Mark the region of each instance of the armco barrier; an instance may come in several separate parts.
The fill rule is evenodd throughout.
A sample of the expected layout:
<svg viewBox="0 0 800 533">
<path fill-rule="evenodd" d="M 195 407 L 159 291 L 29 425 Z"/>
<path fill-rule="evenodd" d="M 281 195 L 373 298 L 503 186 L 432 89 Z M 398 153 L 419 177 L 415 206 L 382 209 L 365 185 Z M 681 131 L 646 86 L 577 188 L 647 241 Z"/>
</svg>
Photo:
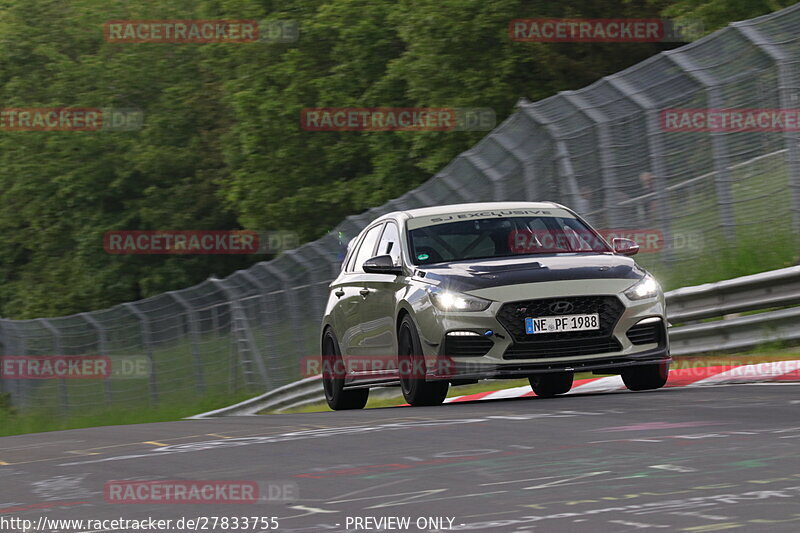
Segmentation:
<svg viewBox="0 0 800 533">
<path fill-rule="evenodd" d="M 800 304 L 800 266 L 787 268 L 711 283 L 677 289 L 666 294 L 670 321 L 679 322 L 717 317 L 732 313 Z"/>
</svg>

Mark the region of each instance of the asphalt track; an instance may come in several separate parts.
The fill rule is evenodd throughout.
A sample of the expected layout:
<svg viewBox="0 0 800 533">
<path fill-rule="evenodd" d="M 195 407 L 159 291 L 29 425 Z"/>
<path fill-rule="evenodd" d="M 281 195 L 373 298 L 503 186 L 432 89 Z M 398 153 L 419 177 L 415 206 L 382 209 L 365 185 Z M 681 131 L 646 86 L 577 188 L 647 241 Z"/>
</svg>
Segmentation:
<svg viewBox="0 0 800 533">
<path fill-rule="evenodd" d="M 39 517 L 80 519 L 230 517 L 278 517 L 278 531 L 378 531 L 375 521 L 353 528 L 355 517 L 410 517 L 408 529 L 389 528 L 385 531 L 621 532 L 646 529 L 699 532 L 728 531 L 800 531 L 800 384 L 778 383 L 666 389 L 649 392 L 586 393 L 553 399 L 525 398 L 448 404 L 430 408 L 399 407 L 349 412 L 239 417 L 88 429 L 0 438 L 0 518 L 25 518 L 37 523 Z M 108 480 L 132 480 L 249 480 L 286 489 L 280 495 L 289 501 L 266 501 L 250 504 L 111 504 L 103 496 Z M 445 528 L 417 527 L 417 519 L 440 518 Z"/>
</svg>

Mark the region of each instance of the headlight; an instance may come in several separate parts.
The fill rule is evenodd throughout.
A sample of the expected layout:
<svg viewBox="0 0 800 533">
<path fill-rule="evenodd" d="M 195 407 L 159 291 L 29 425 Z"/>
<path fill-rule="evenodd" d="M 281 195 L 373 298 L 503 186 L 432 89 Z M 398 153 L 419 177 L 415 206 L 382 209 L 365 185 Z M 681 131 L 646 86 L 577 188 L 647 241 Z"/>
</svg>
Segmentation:
<svg viewBox="0 0 800 533">
<path fill-rule="evenodd" d="M 625 296 L 631 300 L 638 300 L 655 297 L 660 293 L 660 287 L 657 281 L 650 274 L 646 274 L 642 279 L 624 292 Z"/>
<path fill-rule="evenodd" d="M 431 300 L 437 309 L 444 311 L 482 311 L 486 309 L 491 305 L 491 301 L 461 293 L 453 292 L 440 289 L 429 289 L 429 293 Z"/>
</svg>

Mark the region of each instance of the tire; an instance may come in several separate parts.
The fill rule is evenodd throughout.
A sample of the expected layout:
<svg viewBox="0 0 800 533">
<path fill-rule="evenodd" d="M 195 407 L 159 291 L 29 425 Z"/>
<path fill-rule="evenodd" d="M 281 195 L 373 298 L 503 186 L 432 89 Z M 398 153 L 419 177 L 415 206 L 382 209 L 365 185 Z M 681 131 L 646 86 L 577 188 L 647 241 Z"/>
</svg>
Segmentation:
<svg viewBox="0 0 800 533">
<path fill-rule="evenodd" d="M 335 335 L 331 329 L 326 329 L 322 341 L 322 361 L 323 365 L 322 380 L 327 404 L 333 410 L 340 410 L 361 409 L 365 407 L 369 396 L 369 388 L 345 390 L 344 385 L 346 374 L 338 342 Z"/>
<path fill-rule="evenodd" d="M 529 381 L 532 389 L 538 397 L 549 398 L 568 392 L 571 388 L 573 383 L 573 372 L 564 372 L 562 373 L 548 373 L 529 376 Z"/>
<path fill-rule="evenodd" d="M 659 363 L 625 368 L 621 370 L 621 376 L 624 383 L 629 390 L 636 391 L 657 389 L 663 387 L 666 383 L 668 376 L 669 363 Z"/>
<path fill-rule="evenodd" d="M 449 381 L 426 381 L 424 373 L 424 360 L 421 344 L 417 330 L 410 316 L 405 316 L 401 322 L 398 332 L 398 345 L 399 349 L 398 360 L 401 388 L 404 397 L 407 403 L 413 406 L 432 406 L 442 404 L 447 394 L 449 387 Z"/>
</svg>

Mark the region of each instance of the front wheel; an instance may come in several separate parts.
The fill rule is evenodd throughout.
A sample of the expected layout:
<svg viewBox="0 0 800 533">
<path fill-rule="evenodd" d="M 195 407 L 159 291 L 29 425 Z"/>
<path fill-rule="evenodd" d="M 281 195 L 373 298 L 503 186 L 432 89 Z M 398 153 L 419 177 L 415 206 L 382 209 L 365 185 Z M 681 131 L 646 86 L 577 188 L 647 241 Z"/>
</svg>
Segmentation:
<svg viewBox="0 0 800 533">
<path fill-rule="evenodd" d="M 405 316 L 401 322 L 399 329 L 398 343 L 399 349 L 398 359 L 401 389 L 406 402 L 413 406 L 430 406 L 442 404 L 450 387 L 448 381 L 426 381 L 426 373 L 425 362 L 418 333 L 410 316 Z"/>
<path fill-rule="evenodd" d="M 549 373 L 532 375 L 528 378 L 532 389 L 538 397 L 549 398 L 566 393 L 571 389 L 573 382 L 573 372 L 561 372 L 557 373 Z"/>
<path fill-rule="evenodd" d="M 322 380 L 327 404 L 333 410 L 339 410 L 360 409 L 364 408 L 368 400 L 369 388 L 349 390 L 344 390 L 344 383 L 346 374 L 337 339 L 331 329 L 327 329 L 324 334 L 322 344 Z"/>
<path fill-rule="evenodd" d="M 629 390 L 636 391 L 657 389 L 663 387 L 666 383 L 668 376 L 669 363 L 658 363 L 624 368 L 620 374 L 625 385 Z"/>
</svg>

